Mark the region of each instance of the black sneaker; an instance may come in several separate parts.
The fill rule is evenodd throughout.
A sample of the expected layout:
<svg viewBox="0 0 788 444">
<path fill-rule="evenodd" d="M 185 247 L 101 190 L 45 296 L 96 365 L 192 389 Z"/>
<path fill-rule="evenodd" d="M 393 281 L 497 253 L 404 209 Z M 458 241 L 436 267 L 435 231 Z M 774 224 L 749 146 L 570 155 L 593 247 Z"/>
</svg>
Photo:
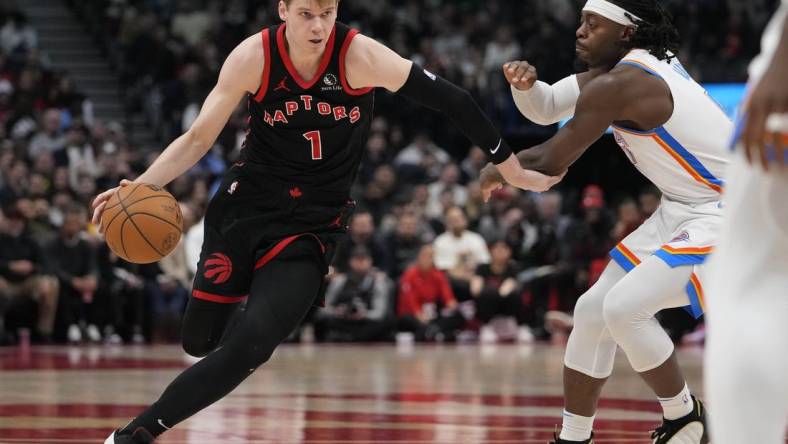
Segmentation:
<svg viewBox="0 0 788 444">
<path fill-rule="evenodd" d="M 559 438 L 557 433 L 554 433 L 554 441 L 553 441 L 548 444 L 594 444 L 593 437 L 593 431 L 591 435 L 588 440 L 580 441 L 576 441 L 564 440 Z"/>
<path fill-rule="evenodd" d="M 139 427 L 141 428 L 136 429 L 133 434 L 121 434 L 119 429 L 115 431 L 105 440 L 104 444 L 151 444 L 154 442 L 154 438 L 146 429 Z"/>
<path fill-rule="evenodd" d="M 701 402 L 692 395 L 693 405 L 693 409 L 691 413 L 675 420 L 668 420 L 663 418 L 663 424 L 654 431 L 651 436 L 654 444 L 705 444 L 709 442 L 706 423 L 705 408 Z"/>
</svg>

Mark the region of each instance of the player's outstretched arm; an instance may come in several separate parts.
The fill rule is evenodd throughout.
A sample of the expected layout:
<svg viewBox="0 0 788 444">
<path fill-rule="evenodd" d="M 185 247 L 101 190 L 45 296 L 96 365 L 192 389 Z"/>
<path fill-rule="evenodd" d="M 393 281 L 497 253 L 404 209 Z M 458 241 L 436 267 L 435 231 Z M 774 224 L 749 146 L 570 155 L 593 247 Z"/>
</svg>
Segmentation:
<svg viewBox="0 0 788 444">
<path fill-rule="evenodd" d="M 551 176 L 562 175 L 580 156 L 595 141 L 604 134 L 608 127 L 626 113 L 626 107 L 628 103 L 628 94 L 623 92 L 622 83 L 612 74 L 605 74 L 588 82 L 579 96 L 574 117 L 550 139 L 544 143 L 518 153 L 517 157 L 524 168 L 538 171 Z M 503 179 L 489 164 L 481 173 L 480 181 L 485 201 L 489 198 L 491 192 L 501 186 Z"/>
<path fill-rule="evenodd" d="M 526 61 L 513 61 L 503 64 L 503 74 L 511 86 L 512 97 L 519 111 L 531 121 L 540 125 L 550 125 L 571 117 L 575 112 L 575 108 L 580 92 L 589 81 L 605 72 L 601 69 L 593 69 L 574 75 L 566 77 L 551 85 L 538 80 L 537 69 Z"/>
<path fill-rule="evenodd" d="M 259 86 L 264 64 L 264 56 L 259 34 L 248 38 L 233 50 L 225 61 L 219 75 L 217 83 L 207 97 L 199 114 L 189 130 L 175 140 L 166 148 L 146 171 L 134 181 L 164 186 L 190 168 L 211 149 L 220 132 L 243 97 L 248 93 L 254 93 Z M 93 202 L 94 211 L 92 221 L 94 225 L 98 225 L 107 200 L 118 190 L 113 188 L 98 195 Z M 119 186 L 126 186 L 132 182 L 124 179 Z"/>
<path fill-rule="evenodd" d="M 503 72 L 506 79 L 511 84 L 511 91 L 514 102 L 519 111 L 531 121 L 540 125 L 550 125 L 572 116 L 575 111 L 575 105 L 580 93 L 578 75 L 571 75 L 551 85 L 537 79 L 537 69 L 525 60 L 509 62 L 503 65 Z"/>
<path fill-rule="evenodd" d="M 406 97 L 424 106 L 441 112 L 448 116 L 459 129 L 476 145 L 482 148 L 500 173 L 509 183 L 520 188 L 543 192 L 561 179 L 549 177 L 540 173 L 523 169 L 517 161 L 508 145 L 473 99 L 468 92 L 406 60 L 384 45 L 363 35 L 358 35 L 350 45 L 346 59 L 346 77 L 352 88 L 381 87 Z"/>
</svg>

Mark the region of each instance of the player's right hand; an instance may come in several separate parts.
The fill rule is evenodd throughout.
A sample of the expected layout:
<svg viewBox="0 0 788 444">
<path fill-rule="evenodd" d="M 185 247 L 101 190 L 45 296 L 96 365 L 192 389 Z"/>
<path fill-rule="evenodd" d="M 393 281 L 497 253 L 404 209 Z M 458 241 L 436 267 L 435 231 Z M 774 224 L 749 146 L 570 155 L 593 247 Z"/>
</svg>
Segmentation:
<svg viewBox="0 0 788 444">
<path fill-rule="evenodd" d="M 527 61 L 511 61 L 503 65 L 503 69 L 504 75 L 507 81 L 518 90 L 525 91 L 529 90 L 538 79 L 536 68 L 528 63 Z"/>
<path fill-rule="evenodd" d="M 132 182 L 128 180 L 124 179 L 120 182 L 119 186 L 106 191 L 100 194 L 93 200 L 92 207 L 93 209 L 92 224 L 98 227 L 100 233 L 103 233 L 103 228 L 101 225 L 101 217 L 108 201 L 114 193 L 115 194 L 122 187 L 129 186 Z"/>
</svg>

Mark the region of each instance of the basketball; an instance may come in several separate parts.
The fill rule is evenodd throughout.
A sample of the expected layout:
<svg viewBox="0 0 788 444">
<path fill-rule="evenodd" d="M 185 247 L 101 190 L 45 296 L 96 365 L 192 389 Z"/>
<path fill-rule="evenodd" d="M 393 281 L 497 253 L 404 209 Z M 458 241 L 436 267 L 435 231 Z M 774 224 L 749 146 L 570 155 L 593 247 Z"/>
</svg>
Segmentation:
<svg viewBox="0 0 788 444">
<path fill-rule="evenodd" d="M 182 232 L 182 216 L 178 203 L 170 193 L 158 186 L 146 184 L 132 184 L 121 188 L 109 199 L 101 220 L 107 244 L 114 253 L 129 262 L 140 264 L 156 262 L 171 252 L 179 242 Z"/>
</svg>

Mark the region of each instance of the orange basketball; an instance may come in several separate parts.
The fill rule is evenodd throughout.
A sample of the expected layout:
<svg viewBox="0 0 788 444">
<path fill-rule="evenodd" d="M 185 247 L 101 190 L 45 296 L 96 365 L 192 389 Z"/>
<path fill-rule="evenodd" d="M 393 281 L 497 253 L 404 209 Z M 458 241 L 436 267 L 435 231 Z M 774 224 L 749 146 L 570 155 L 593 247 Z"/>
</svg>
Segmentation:
<svg viewBox="0 0 788 444">
<path fill-rule="evenodd" d="M 101 219 L 106 241 L 111 250 L 120 257 L 130 262 L 141 264 L 156 262 L 171 252 L 179 242 L 182 232 L 182 217 L 178 203 L 172 195 L 162 188 L 154 185 L 134 183 L 119 189 L 108 201 Z"/>
</svg>

